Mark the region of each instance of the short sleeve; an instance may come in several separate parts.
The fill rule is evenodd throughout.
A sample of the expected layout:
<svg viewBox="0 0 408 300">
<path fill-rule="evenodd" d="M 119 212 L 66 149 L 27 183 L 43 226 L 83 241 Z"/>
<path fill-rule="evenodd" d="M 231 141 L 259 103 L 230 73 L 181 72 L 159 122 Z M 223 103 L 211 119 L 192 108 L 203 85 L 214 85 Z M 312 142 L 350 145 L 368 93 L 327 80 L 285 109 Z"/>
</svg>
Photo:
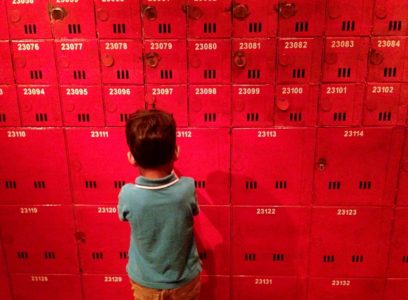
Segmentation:
<svg viewBox="0 0 408 300">
<path fill-rule="evenodd" d="M 122 221 L 128 221 L 129 213 L 129 209 L 127 205 L 127 199 L 125 190 L 125 186 L 123 186 L 118 196 L 118 205 L 117 207 L 119 219 Z"/>
<path fill-rule="evenodd" d="M 194 200 L 192 204 L 192 209 L 194 217 L 195 216 L 199 214 L 199 207 L 197 194 L 195 188 L 194 184 L 193 182 L 194 196 Z"/>
</svg>

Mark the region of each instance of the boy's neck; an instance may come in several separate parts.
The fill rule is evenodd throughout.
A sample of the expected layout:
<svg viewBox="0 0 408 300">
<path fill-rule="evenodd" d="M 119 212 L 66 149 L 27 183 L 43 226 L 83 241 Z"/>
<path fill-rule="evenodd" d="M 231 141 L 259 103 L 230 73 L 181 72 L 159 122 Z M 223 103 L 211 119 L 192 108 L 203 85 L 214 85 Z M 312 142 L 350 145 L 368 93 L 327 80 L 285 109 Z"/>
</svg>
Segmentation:
<svg viewBox="0 0 408 300">
<path fill-rule="evenodd" d="M 154 169 L 148 169 L 139 167 L 139 171 L 141 176 L 151 179 L 156 179 L 165 177 L 169 175 L 170 175 L 173 170 L 173 163 Z"/>
</svg>

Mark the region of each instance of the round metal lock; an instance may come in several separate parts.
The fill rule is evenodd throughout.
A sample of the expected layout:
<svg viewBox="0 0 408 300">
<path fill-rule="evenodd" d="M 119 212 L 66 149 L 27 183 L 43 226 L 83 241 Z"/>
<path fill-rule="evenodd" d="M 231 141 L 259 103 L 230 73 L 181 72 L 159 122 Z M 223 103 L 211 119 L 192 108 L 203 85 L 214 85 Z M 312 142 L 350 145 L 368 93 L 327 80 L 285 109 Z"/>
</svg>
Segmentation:
<svg viewBox="0 0 408 300">
<path fill-rule="evenodd" d="M 18 68 L 24 68 L 26 65 L 26 58 L 21 56 L 17 56 L 14 61 L 15 67 Z"/>
<path fill-rule="evenodd" d="M 365 106 L 367 110 L 372 111 L 376 110 L 378 108 L 378 104 L 377 101 L 373 100 L 369 100 L 367 99 L 365 103 Z"/>
<path fill-rule="evenodd" d="M 371 49 L 369 53 L 369 59 L 370 63 L 374 65 L 378 65 L 382 63 L 383 63 L 384 58 L 384 54 L 381 52 L 377 50 L 373 49 Z"/>
<path fill-rule="evenodd" d="M 279 110 L 283 111 L 287 111 L 289 109 L 290 105 L 289 101 L 286 99 L 277 99 L 276 106 L 277 106 Z"/>
<path fill-rule="evenodd" d="M 11 10 L 9 14 L 10 18 L 10 21 L 13 23 L 17 23 L 21 20 L 21 16 L 20 11 L 16 10 L 12 10 L 12 12 Z"/>
<path fill-rule="evenodd" d="M 245 107 L 245 102 L 241 97 L 237 97 L 234 101 L 233 106 L 233 110 L 237 112 L 241 112 L 244 111 Z"/>
<path fill-rule="evenodd" d="M 241 51 L 238 51 L 234 53 L 233 61 L 235 66 L 239 68 L 244 68 L 246 65 L 246 60 L 245 53 Z"/>
<path fill-rule="evenodd" d="M 328 15 L 330 19 L 335 19 L 339 18 L 340 14 L 340 10 L 335 6 L 333 6 L 328 8 Z"/>
<path fill-rule="evenodd" d="M 22 105 L 22 109 L 24 112 L 28 112 L 32 110 L 32 105 L 30 103 L 26 103 Z"/>
<path fill-rule="evenodd" d="M 200 58 L 198 57 L 200 56 L 193 54 L 195 55 L 192 55 L 189 61 L 190 65 L 190 67 L 194 68 L 198 68 L 200 67 L 202 63 Z"/>
<path fill-rule="evenodd" d="M 202 103 L 200 99 L 194 98 L 196 99 L 191 99 L 190 102 L 190 107 L 192 111 L 197 112 L 201 111 L 203 107 Z"/>
<path fill-rule="evenodd" d="M 59 64 L 62 68 L 67 69 L 65 68 L 69 68 L 70 62 L 69 64 L 69 60 L 65 57 L 61 57 L 59 60 Z"/>
<path fill-rule="evenodd" d="M 157 19 L 157 9 L 155 7 L 151 6 L 145 6 L 143 10 L 143 16 L 150 21 L 153 21 Z"/>
<path fill-rule="evenodd" d="M 278 61 L 281 66 L 288 66 L 290 63 L 291 57 L 286 54 L 281 54 L 279 57 Z"/>
<path fill-rule="evenodd" d="M 203 14 L 202 10 L 198 7 L 194 6 L 184 6 L 183 9 L 187 14 L 187 16 L 191 19 L 196 20 L 200 19 L 203 15 Z"/>
<path fill-rule="evenodd" d="M 245 4 L 238 4 L 233 7 L 233 14 L 234 18 L 241 20 L 242 20 L 248 17 L 250 14 L 248 6 Z"/>
<path fill-rule="evenodd" d="M 379 19 L 385 19 L 387 16 L 387 11 L 385 7 L 381 6 L 380 6 L 375 9 L 375 16 Z"/>
<path fill-rule="evenodd" d="M 280 16 L 284 18 L 288 18 L 293 17 L 296 13 L 296 5 L 293 3 L 281 3 L 279 6 L 279 12 Z"/>
<path fill-rule="evenodd" d="M 65 111 L 69 112 L 73 112 L 75 108 L 75 105 L 72 103 L 68 104 L 66 104 L 64 108 L 65 108 Z"/>
<path fill-rule="evenodd" d="M 102 57 L 102 64 L 107 67 L 112 67 L 114 64 L 114 59 L 112 55 L 107 54 Z"/>
<path fill-rule="evenodd" d="M 158 54 L 159 53 L 154 52 L 150 52 L 145 55 L 145 60 L 147 65 L 152 68 L 156 68 L 158 65 L 160 58 Z"/>
<path fill-rule="evenodd" d="M 118 108 L 116 104 L 114 103 L 107 103 L 107 106 L 106 107 L 108 112 L 112 113 L 118 110 L 116 109 Z"/>
<path fill-rule="evenodd" d="M 320 109 L 325 112 L 327 112 L 331 111 L 332 107 L 332 104 L 330 100 L 329 99 L 325 99 L 320 102 Z"/>
<path fill-rule="evenodd" d="M 67 13 L 65 9 L 61 7 L 53 7 L 52 9 L 51 7 L 50 13 L 51 19 L 55 21 L 62 21 L 67 15 Z"/>
<path fill-rule="evenodd" d="M 326 167 L 327 163 L 326 159 L 322 158 L 320 158 L 318 162 L 317 166 L 320 171 L 324 171 Z"/>
<path fill-rule="evenodd" d="M 327 53 L 325 59 L 326 63 L 329 64 L 334 64 L 338 61 L 337 60 L 338 57 L 336 53 Z"/>
<path fill-rule="evenodd" d="M 151 107 L 156 106 L 156 104 L 157 100 L 155 96 L 150 94 L 151 95 L 147 95 L 145 99 L 145 103 L 147 107 Z"/>
<path fill-rule="evenodd" d="M 104 22 L 108 20 L 109 18 L 109 12 L 107 10 L 103 9 L 99 9 L 97 12 L 97 16 L 99 20 Z"/>
</svg>

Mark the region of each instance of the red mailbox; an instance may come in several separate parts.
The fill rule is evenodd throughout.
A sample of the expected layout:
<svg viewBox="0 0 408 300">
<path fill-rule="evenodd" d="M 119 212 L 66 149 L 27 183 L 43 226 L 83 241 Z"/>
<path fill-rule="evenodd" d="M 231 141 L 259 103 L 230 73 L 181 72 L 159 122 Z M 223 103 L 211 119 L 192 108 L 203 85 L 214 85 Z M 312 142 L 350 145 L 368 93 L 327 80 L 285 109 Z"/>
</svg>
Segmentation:
<svg viewBox="0 0 408 300">
<path fill-rule="evenodd" d="M 233 20 L 232 27 L 234 37 L 261 37 L 268 38 L 266 37 L 276 36 L 277 28 L 277 22 L 276 1 L 238 0 L 233 0 L 232 13 Z"/>
<path fill-rule="evenodd" d="M 142 84 L 143 82 L 142 45 L 140 40 L 100 40 L 101 70 L 102 68 L 102 82 L 110 84 Z"/>
<path fill-rule="evenodd" d="M 403 128 L 389 128 L 383 127 L 371 128 L 367 127 L 359 128 L 318 128 L 314 183 L 314 191 L 315 203 L 321 205 L 393 205 L 396 190 L 397 174 L 400 160 L 392 158 L 400 157 L 403 139 Z"/>
<path fill-rule="evenodd" d="M 253 127 L 272 126 L 273 124 L 274 85 L 234 85 L 232 88 L 232 127 Z"/>
<path fill-rule="evenodd" d="M 17 83 L 30 84 L 53 84 L 57 83 L 57 75 L 54 57 L 54 46 L 52 40 L 31 40 L 27 41 L 12 41 L 12 47 L 15 77 Z"/>
<path fill-rule="evenodd" d="M 385 84 L 383 83 L 369 83 L 367 86 L 367 93 L 364 105 L 364 124 L 377 126 L 386 125 L 405 125 L 407 115 L 408 99 L 408 84 L 392 83 Z"/>
<path fill-rule="evenodd" d="M 187 79 L 186 40 L 145 40 L 144 43 L 145 77 L 146 83 L 167 84 L 187 83 Z"/>
<path fill-rule="evenodd" d="M 319 125 L 326 126 L 338 126 L 340 125 L 345 126 L 360 125 L 362 121 L 362 111 L 363 101 L 365 94 L 365 84 L 321 84 L 321 90 L 319 108 Z"/>
<path fill-rule="evenodd" d="M 311 2 L 307 0 L 280 0 L 277 8 L 279 16 L 279 36 L 319 36 L 323 34 L 324 30 L 325 8 L 325 0 L 318 0 Z"/>
<path fill-rule="evenodd" d="M 373 29 L 372 31 L 374 35 L 406 35 L 408 31 L 408 23 L 406 17 L 408 14 L 408 0 L 394 1 L 380 0 L 376 0 L 374 10 Z"/>
<path fill-rule="evenodd" d="M 232 274 L 237 275 L 262 275 L 266 276 L 275 275 L 279 276 L 302 275 L 306 275 L 308 246 L 309 238 L 309 231 L 310 209 L 306 207 L 260 206 L 249 206 L 245 207 L 233 206 L 232 211 Z M 271 235 L 271 239 L 266 237 Z"/>
<path fill-rule="evenodd" d="M 42 300 L 48 299 L 61 300 L 70 300 L 75 299 L 82 300 L 82 293 L 80 276 L 73 274 L 45 274 L 47 275 L 39 274 L 11 274 L 11 283 L 14 299 L 19 299 Z"/>
<path fill-rule="evenodd" d="M 194 85 L 190 85 L 189 90 L 189 122 L 190 126 L 209 127 L 226 127 L 230 125 L 231 121 L 231 86 L 227 85 L 222 86 Z"/>
<path fill-rule="evenodd" d="M 39 128 L 35 129 L 18 127 L 16 128 L 3 128 L 0 132 L 0 143 L 2 146 L 2 154 L 0 160 L 0 200 L 2 204 L 39 203 L 71 203 L 71 197 L 64 137 L 62 129 L 51 129 Z"/>
<path fill-rule="evenodd" d="M 101 86 L 61 86 L 60 90 L 64 121 L 64 126 L 105 126 L 102 92 Z"/>
<path fill-rule="evenodd" d="M 12 64 L 10 49 L 10 45 L 9 41 L 0 41 L 0 62 L 2 66 L 2 71 L 0 74 L 0 83 L 5 84 L 9 84 L 14 83 L 13 67 Z"/>
<path fill-rule="evenodd" d="M 101 274 L 108 273 L 120 273 L 125 272 L 128 256 L 130 229 L 128 223 L 122 222 L 118 219 L 117 205 L 104 205 L 75 205 L 75 214 L 77 225 L 76 237 L 79 245 L 79 251 L 81 264 L 81 268 L 84 273 L 97 273 Z"/>
<path fill-rule="evenodd" d="M 350 299 L 369 300 L 384 300 L 385 280 L 376 278 L 311 278 L 309 285 L 308 299 L 315 300 L 329 300 L 327 299 L 336 300 Z"/>
<path fill-rule="evenodd" d="M 59 75 L 59 82 L 62 84 L 100 84 L 100 69 L 99 62 L 98 45 L 96 40 L 57 40 L 55 44 Z"/>
<path fill-rule="evenodd" d="M 230 58 L 231 48 L 231 44 L 230 40 L 226 40 L 188 40 L 188 63 L 189 61 L 188 69 L 189 75 L 188 73 L 189 82 L 195 84 L 211 84 L 215 83 L 224 84 L 229 84 L 231 81 L 231 63 Z"/>
<path fill-rule="evenodd" d="M 397 37 L 376 37 L 371 39 L 371 47 L 369 51 L 368 64 L 368 81 L 383 82 L 390 82 L 401 81 L 407 64 L 405 61 L 406 55 L 406 45 L 407 37 L 395 36 Z"/>
<path fill-rule="evenodd" d="M 408 279 L 404 278 L 399 278 L 401 279 L 395 278 L 391 278 L 387 280 L 385 299 L 386 300 L 403 300 L 407 299 L 408 295 Z"/>
<path fill-rule="evenodd" d="M 334 276 L 357 277 L 384 277 L 386 270 L 393 214 L 392 208 L 378 207 L 363 207 L 337 206 L 335 207 L 316 207 L 312 209 L 312 225 L 310 245 L 311 245 L 310 256 L 310 276 Z"/>
<path fill-rule="evenodd" d="M 71 181 L 73 188 L 74 202 L 84 204 L 107 203 L 117 203 L 119 190 L 127 182 L 133 182 L 137 174 L 137 169 L 128 163 L 126 154 L 128 150 L 125 139 L 124 128 L 119 128 L 94 127 L 92 128 L 67 128 L 65 131 L 67 142 L 67 149 L 69 154 L 69 158 Z M 109 158 L 110 167 L 106 168 L 101 162 L 105 161 Z"/>
<path fill-rule="evenodd" d="M 261 128 L 257 129 L 233 129 L 232 134 L 232 203 L 236 205 L 287 205 L 310 204 L 312 192 L 312 179 L 313 159 L 315 139 L 315 130 L 311 128 L 279 129 Z M 298 172 L 293 172 L 294 168 Z"/>
<path fill-rule="evenodd" d="M 300 39 L 287 38 L 289 39 L 278 39 L 278 54 L 277 81 L 280 83 L 316 83 L 319 81 L 321 72 L 321 61 L 323 44 L 320 38 Z"/>
<path fill-rule="evenodd" d="M 113 1 L 95 0 L 95 7 L 96 21 L 98 37 L 111 39 L 120 38 L 120 39 L 127 38 L 141 38 L 141 22 L 139 0 Z"/>
<path fill-rule="evenodd" d="M 369 38 L 348 38 L 326 38 L 325 55 L 323 65 L 323 70 L 322 81 L 327 82 L 361 82 L 365 80 L 367 71 L 367 56 L 369 45 Z"/>
<path fill-rule="evenodd" d="M 275 125 L 292 126 L 313 126 L 316 124 L 317 116 L 317 108 L 319 88 L 317 85 L 282 85 L 277 85 L 277 92 L 275 114 Z"/>
<path fill-rule="evenodd" d="M 406 139 L 405 144 L 405 151 L 404 149 L 403 155 L 401 159 L 401 166 L 399 178 L 399 191 L 397 199 L 397 205 L 402 206 L 408 206 L 408 139 Z M 407 131 L 406 136 L 408 136 L 408 128 Z"/>
<path fill-rule="evenodd" d="M 2 206 L 0 218 L 0 222 L 2 229 L 2 238 L 9 272 L 23 273 L 32 272 L 57 273 L 78 273 L 79 267 L 77 253 L 77 247 L 74 235 L 74 222 L 72 206 L 68 205 L 48 205 Z"/>
<path fill-rule="evenodd" d="M 55 38 L 95 38 L 96 36 L 95 24 L 94 7 L 93 1 L 81 0 L 51 0 L 48 8 L 50 21 L 53 29 L 53 34 Z"/>
<path fill-rule="evenodd" d="M 184 11 L 186 12 L 188 25 L 188 36 L 192 38 L 210 38 L 231 37 L 231 11 L 232 1 L 230 0 L 207 1 L 187 0 L 188 5 L 184 7 Z"/>
<path fill-rule="evenodd" d="M 10 292 L 9 280 L 7 274 L 0 274 L 0 295 L 1 299 L 6 300 L 13 300 L 13 299 Z"/>
<path fill-rule="evenodd" d="M 145 100 L 144 102 L 145 95 L 145 91 L 144 86 L 120 86 L 110 85 L 103 87 L 104 102 L 105 108 L 105 114 L 106 122 L 107 126 L 124 126 L 130 115 L 132 113 L 141 108 L 145 108 Z"/>
<path fill-rule="evenodd" d="M 144 102 L 145 107 L 149 109 L 154 108 L 161 109 L 172 114 L 175 119 L 176 123 L 178 127 L 188 127 L 188 116 L 187 93 L 187 85 L 146 85 L 146 102 Z"/>
<path fill-rule="evenodd" d="M 54 85 L 18 85 L 17 90 L 21 112 L 22 122 L 23 126 L 62 126 L 61 106 L 58 87 Z"/>
<path fill-rule="evenodd" d="M 232 81 L 235 83 L 243 83 L 247 84 L 256 83 L 275 83 L 275 55 L 276 39 L 234 39 L 232 42 L 233 53 L 232 54 Z"/>
<path fill-rule="evenodd" d="M 24 1 L 6 0 L 6 6 L 11 40 L 12 39 L 29 39 L 50 38 L 52 37 L 50 21 L 48 7 L 49 9 L 49 0 L 34 0 Z"/>
<path fill-rule="evenodd" d="M 404 278 L 408 277 L 408 242 L 406 238 L 408 231 L 408 208 L 401 208 L 396 208 L 395 213 L 393 237 L 391 244 L 391 248 L 388 273 L 389 277 L 396 278 Z"/>
<path fill-rule="evenodd" d="M 335 0 L 327 0 L 326 17 L 326 35 L 331 36 L 367 36 L 371 33 L 372 21 L 372 16 L 374 1 L 370 0 L 344 0 L 340 2 Z"/>
<path fill-rule="evenodd" d="M 19 112 L 19 108 L 17 98 L 16 88 L 15 85 L 0 85 L 0 126 L 19 126 L 21 125 Z"/>
<path fill-rule="evenodd" d="M 178 175 L 185 176 L 192 176 L 195 180 L 195 185 L 199 204 L 220 205 L 227 205 L 230 201 L 230 175 L 229 171 L 230 167 L 230 140 L 229 133 L 227 128 L 206 129 L 188 128 L 180 128 L 177 132 L 177 142 L 180 147 L 180 156 L 175 165 L 175 170 Z"/>
<path fill-rule="evenodd" d="M 196 242 L 200 258 L 203 264 L 203 270 L 204 274 L 219 275 L 229 275 L 230 267 L 230 260 L 225 258 L 229 257 L 230 249 L 230 206 L 205 206 L 201 205 L 199 214 L 195 221 L 194 225 L 196 234 L 195 235 Z"/>
<path fill-rule="evenodd" d="M 201 275 L 200 277 L 201 281 L 200 300 L 221 300 L 230 299 L 230 276 L 211 276 Z"/>
<path fill-rule="evenodd" d="M 268 299 L 291 300 L 299 300 L 304 299 L 305 296 L 306 280 L 295 277 L 282 277 L 260 276 L 234 276 L 232 279 L 233 300 L 249 300 Z"/>
<path fill-rule="evenodd" d="M 96 299 L 100 300 L 125 299 L 132 300 L 132 293 L 130 284 L 129 279 L 127 274 L 105 274 L 101 275 L 91 274 L 82 274 L 83 292 L 83 300 L 92 300 Z"/>
</svg>

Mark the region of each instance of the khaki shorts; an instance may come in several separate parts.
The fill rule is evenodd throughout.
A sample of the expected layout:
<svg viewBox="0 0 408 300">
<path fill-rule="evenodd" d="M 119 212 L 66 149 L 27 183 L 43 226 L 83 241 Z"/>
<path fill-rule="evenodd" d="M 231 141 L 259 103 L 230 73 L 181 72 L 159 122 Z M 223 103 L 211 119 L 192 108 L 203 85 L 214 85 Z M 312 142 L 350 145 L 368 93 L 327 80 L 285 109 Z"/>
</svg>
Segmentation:
<svg viewBox="0 0 408 300">
<path fill-rule="evenodd" d="M 194 278 L 194 279 L 182 286 L 178 288 L 170 289 L 154 289 L 142 286 L 135 282 L 130 280 L 133 293 L 135 300 L 198 300 L 200 292 L 200 274 Z"/>
</svg>

